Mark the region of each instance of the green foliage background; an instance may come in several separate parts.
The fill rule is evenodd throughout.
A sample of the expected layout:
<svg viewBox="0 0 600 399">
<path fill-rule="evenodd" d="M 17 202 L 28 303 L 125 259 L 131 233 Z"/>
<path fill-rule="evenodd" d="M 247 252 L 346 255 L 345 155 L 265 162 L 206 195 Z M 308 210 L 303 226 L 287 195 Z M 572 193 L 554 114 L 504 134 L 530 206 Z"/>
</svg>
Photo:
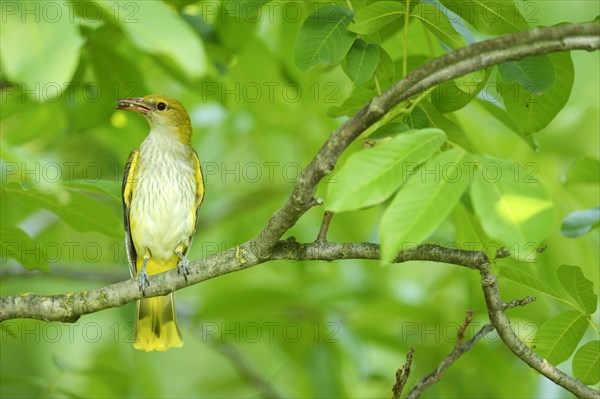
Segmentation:
<svg viewBox="0 0 600 399">
<path fill-rule="evenodd" d="M 203 1 L 159 2 L 2 2 L 1 38 L 1 160 L 2 296 L 25 292 L 56 294 L 91 289 L 128 278 L 121 219 L 120 186 L 126 155 L 144 139 L 149 128 L 140 116 L 113 110 L 115 99 L 161 92 L 177 98 L 188 108 L 194 129 L 193 145 L 201 156 L 206 180 L 206 196 L 190 259 L 211 255 L 254 237 L 291 191 L 294 180 L 335 127 L 364 102 L 425 60 L 484 37 L 537 26 L 590 21 L 600 10 L 596 1 L 563 1 L 546 2 L 495 1 L 500 7 L 516 7 L 523 16 L 514 25 L 490 24 L 475 19 L 464 22 L 469 30 L 460 34 L 448 23 L 433 23 L 425 18 L 410 17 L 404 49 L 404 2 L 379 2 L 374 12 L 362 1 L 338 2 L 337 25 L 308 16 L 323 3 Z M 378 262 L 352 260 L 335 262 L 275 262 L 218 278 L 177 292 L 179 318 L 185 340 L 184 349 L 158 353 L 138 353 L 129 343 L 133 330 L 134 304 L 86 316 L 73 325 L 14 319 L 1 324 L 0 395 L 6 397 L 257 397 L 262 394 L 240 369 L 246 366 L 285 397 L 389 397 L 395 373 L 411 345 L 416 349 L 410 384 L 431 371 L 453 347 L 456 331 L 468 309 L 476 311 L 468 336 L 488 322 L 478 274 L 459 267 L 423 262 L 380 267 Z M 538 301 L 509 313 L 519 337 L 559 363 L 570 357 L 578 344 L 593 354 L 598 325 L 597 293 L 599 281 L 598 228 L 572 239 L 560 233 L 562 220 L 574 211 L 593 208 L 600 203 L 598 172 L 600 140 L 598 55 L 573 51 L 574 79 L 569 97 L 569 73 L 535 75 L 558 57 L 504 65 L 497 70 L 470 77 L 476 81 L 503 84 L 531 79 L 538 83 L 547 108 L 539 118 L 528 118 L 516 103 L 504 100 L 509 116 L 480 101 L 454 105 L 433 92 L 389 131 L 438 127 L 482 160 L 493 160 L 533 171 L 554 205 L 554 217 L 544 219 L 543 243 L 547 248 L 528 264 L 509 258 L 495 263 L 505 301 L 536 294 Z M 492 333 L 459 361 L 425 397 L 569 397 L 521 362 Z M 501 244 L 484 236 L 483 229 L 501 223 L 488 216 L 474 215 L 462 202 L 443 216 L 425 241 L 449 245 L 473 240 L 493 251 Z M 387 233 L 380 221 L 390 201 L 361 210 L 348 206 L 334 216 L 328 237 L 332 241 L 376 241 Z M 324 210 L 316 206 L 290 232 L 299 242 L 315 240 Z M 294 43 L 316 38 L 326 27 L 341 35 L 323 51 Z M 318 195 L 327 198 L 349 182 L 342 170 L 319 187 Z M 341 158 L 340 166 L 363 149 L 365 138 L 357 140 Z M 551 319 L 565 336 L 550 335 L 542 325 Z M 388 13 L 387 25 L 369 20 L 371 13 Z M 526 84 L 518 87 L 521 96 L 531 94 Z M 571 360 L 560 367 L 571 374 Z M 569 296 L 584 291 L 584 299 Z M 574 332 L 563 325 L 578 324 Z"/>
</svg>

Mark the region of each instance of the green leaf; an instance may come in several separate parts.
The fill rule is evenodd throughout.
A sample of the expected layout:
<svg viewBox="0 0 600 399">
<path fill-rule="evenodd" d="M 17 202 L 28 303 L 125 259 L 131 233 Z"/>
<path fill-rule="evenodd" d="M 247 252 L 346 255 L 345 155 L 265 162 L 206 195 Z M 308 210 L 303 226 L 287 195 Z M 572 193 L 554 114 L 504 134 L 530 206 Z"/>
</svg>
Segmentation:
<svg viewBox="0 0 600 399">
<path fill-rule="evenodd" d="M 439 0 L 447 8 L 469 23 L 481 32 L 486 34 L 495 35 L 524 31 L 529 29 L 529 25 L 515 4 L 513 0 L 497 0 L 493 1 L 487 0 L 458 1 L 454 0 Z"/>
<path fill-rule="evenodd" d="M 404 116 L 403 120 L 406 125 L 414 129 L 421 129 L 430 127 L 434 127 L 431 119 L 426 113 L 421 106 L 418 106 L 413 109 L 411 113 Z"/>
<path fill-rule="evenodd" d="M 106 40 L 115 40 L 122 39 L 123 35 L 117 35 L 114 31 L 107 27 L 97 29 L 91 37 L 85 49 L 89 52 L 88 57 L 95 76 L 102 90 L 114 94 L 111 96 L 105 96 L 112 104 L 117 98 L 130 97 L 147 92 L 143 79 L 144 75 L 140 69 L 139 65 L 119 53 L 112 42 Z"/>
<path fill-rule="evenodd" d="M 573 361 L 573 375 L 584 383 L 584 384 L 591 385 L 597 384 L 600 380 L 600 340 L 595 340 L 587 343 L 579 348 L 575 354 Z"/>
<path fill-rule="evenodd" d="M 521 134 L 520 128 L 513 120 L 506 111 L 505 109 L 501 108 L 500 104 L 493 103 L 480 98 L 476 98 L 475 102 L 491 115 L 517 135 L 521 139 L 525 142 L 530 146 L 532 150 L 536 151 L 539 149 L 539 145 L 535 139 L 533 135 L 525 135 Z"/>
<path fill-rule="evenodd" d="M 600 184 L 600 160 L 588 157 L 579 157 L 570 167 L 562 181 L 569 183 L 583 183 Z"/>
<path fill-rule="evenodd" d="M 121 228 L 122 222 L 110 206 L 89 196 L 73 190 L 53 190 L 23 189 L 19 183 L 14 182 L 2 185 L 1 192 L 4 200 L 18 200 L 33 210 L 41 208 L 46 209 L 54 213 L 73 228 L 79 231 L 96 231 L 102 233 L 111 238 L 122 238 Z"/>
<path fill-rule="evenodd" d="M 367 137 L 370 139 L 380 139 L 394 136 L 411 129 L 407 125 L 403 123 L 392 122 L 377 128 L 377 129 Z"/>
<path fill-rule="evenodd" d="M 0 229 L 1 252 L 4 263 L 6 258 L 11 257 L 20 262 L 28 270 L 37 269 L 47 272 L 49 271 L 48 261 L 41 251 L 39 243 L 35 241 L 20 228 L 11 226 L 2 226 Z"/>
<path fill-rule="evenodd" d="M 373 90 L 368 89 L 361 86 L 356 86 L 349 97 L 339 106 L 333 106 L 328 109 L 327 115 L 331 117 L 348 116 L 352 116 L 367 104 L 367 102 L 378 94 Z"/>
<path fill-rule="evenodd" d="M 98 93 L 94 96 L 87 94 L 88 90 L 72 90 L 69 94 L 69 105 L 66 109 L 69 116 L 69 129 L 73 131 L 85 131 L 96 127 L 110 120 L 111 116 L 114 112 L 114 101 L 120 98 L 137 96 L 148 92 L 143 81 L 143 74 L 138 65 L 119 53 L 113 43 L 123 41 L 124 35 L 120 30 L 116 30 L 114 26 L 105 25 L 90 33 L 85 47 L 83 50 L 82 59 L 90 60 L 85 69 L 93 72 L 94 84 L 89 87 L 96 89 Z M 94 97 L 94 101 L 89 100 Z"/>
<path fill-rule="evenodd" d="M 524 137 L 520 133 L 520 129 L 513 119 L 509 116 L 505 109 L 501 108 L 501 104 L 495 103 L 479 98 L 474 101 L 505 126 L 515 133 L 519 134 L 520 137 Z"/>
<path fill-rule="evenodd" d="M 536 336 L 536 351 L 540 356 L 545 358 L 550 364 L 557 365 L 568 359 L 574 351 L 584 334 L 588 324 L 587 316 L 577 311 L 565 311 L 549 319 L 541 326 Z"/>
<path fill-rule="evenodd" d="M 472 94 L 478 92 L 477 88 L 487 81 L 491 73 L 492 68 L 488 68 L 484 70 L 481 69 L 471 72 L 459 77 L 454 80 L 458 88 L 466 93 L 470 93 Z"/>
<path fill-rule="evenodd" d="M 561 227 L 561 234 L 568 237 L 574 238 L 585 234 L 591 230 L 599 227 L 600 223 L 600 206 L 590 208 L 585 210 L 575 211 L 569 214 L 564 220 Z"/>
<path fill-rule="evenodd" d="M 355 35 L 347 30 L 353 15 L 352 11 L 345 7 L 334 4 L 319 8 L 309 15 L 300 29 L 296 41 L 295 52 L 296 64 L 301 70 L 306 71 L 319 63 L 335 64 L 341 61 L 352 45 L 354 41 Z"/>
<path fill-rule="evenodd" d="M 203 43 L 198 35 L 196 35 L 192 27 L 188 24 L 163 2 L 156 1 L 140 2 L 116 2 L 105 0 L 97 2 L 106 14 L 113 16 L 114 20 L 119 24 L 134 44 L 142 50 L 155 55 L 167 56 L 191 79 L 199 78 L 206 74 L 208 64 Z"/>
<path fill-rule="evenodd" d="M 448 18 L 448 14 L 441 10 L 441 9 L 430 3 L 418 3 L 413 9 L 411 13 L 411 17 L 415 17 L 433 34 L 450 48 L 455 49 L 466 46 L 466 41 L 453 27 Z"/>
<path fill-rule="evenodd" d="M 431 101 L 437 110 L 443 113 L 453 112 L 464 107 L 476 98 L 477 94 L 483 89 L 490 73 L 491 69 L 486 70 L 488 71 L 481 70 L 470 73 L 460 78 L 445 82 L 435 87 L 431 95 Z"/>
<path fill-rule="evenodd" d="M 42 14 L 41 3 L 30 2 L 28 3 L 14 3 L 19 12 L 2 12 L 2 21 L 0 28 L 3 73 L 13 82 L 22 82 L 26 85 L 25 89 L 37 102 L 55 101 L 68 86 L 79 62 L 80 49 L 84 40 L 80 37 L 77 24 L 71 22 L 69 16 L 74 11 L 69 9 L 67 2 L 53 2 L 47 15 Z M 33 12 L 27 16 L 22 12 L 27 8 Z"/>
<path fill-rule="evenodd" d="M 380 61 L 379 46 L 373 43 L 367 44 L 363 39 L 356 39 L 346 56 L 345 68 L 344 69 L 347 75 L 355 85 L 360 85 L 370 79 L 376 70 Z"/>
<path fill-rule="evenodd" d="M 395 66 L 393 61 L 387 52 L 381 47 L 379 49 L 380 59 L 377 68 L 375 72 L 375 76 L 379 81 L 390 82 L 394 79 L 395 75 Z"/>
<path fill-rule="evenodd" d="M 245 4 L 238 0 L 232 1 L 227 0 L 228 4 L 224 4 L 219 10 L 214 22 L 211 26 L 219 40 L 220 45 L 228 52 L 236 54 L 242 53 L 245 47 L 253 44 L 253 40 L 240 40 L 241 37 L 246 38 L 253 37 L 258 27 L 255 18 L 259 16 L 260 8 L 253 6 L 249 1 Z M 205 16 L 200 18 L 206 22 Z"/>
<path fill-rule="evenodd" d="M 479 221 L 475 216 L 468 196 L 464 195 L 452 214 L 452 222 L 455 227 L 455 238 L 459 248 L 484 252 L 491 259 L 495 258 L 498 248 L 497 244 L 490 240 L 483 230 Z"/>
<path fill-rule="evenodd" d="M 397 255 L 399 251 L 407 246 L 413 246 L 422 242 L 433 233 L 438 226 L 443 222 L 453 209 L 468 186 L 470 176 L 469 165 L 470 155 L 460 148 L 454 148 L 439 155 L 427 162 L 411 176 L 407 182 L 399 191 L 383 214 L 380 227 L 381 247 L 381 263 L 391 262 Z"/>
<path fill-rule="evenodd" d="M 439 112 L 444 113 L 453 112 L 462 108 L 469 104 L 476 96 L 466 93 L 459 88 L 453 80 L 450 80 L 436 86 L 431 95 L 431 101 L 434 106 Z"/>
<path fill-rule="evenodd" d="M 542 56 L 529 57 L 522 59 L 501 64 L 498 67 L 498 73 L 500 78 L 505 84 L 516 83 L 520 84 L 527 92 L 534 94 L 539 95 L 550 89 L 554 83 L 555 79 L 555 71 L 553 63 L 547 55 L 540 55 Z"/>
<path fill-rule="evenodd" d="M 410 119 L 414 119 L 415 115 L 419 114 L 424 123 L 424 127 L 435 127 L 443 130 L 446 134 L 450 142 L 465 149 L 470 152 L 477 152 L 477 150 L 461 127 L 440 113 L 430 102 L 423 99 L 415 109 L 411 115 L 407 116 L 404 121 L 408 126 L 412 126 Z"/>
<path fill-rule="evenodd" d="M 121 181 L 111 180 L 105 180 L 101 179 L 91 183 L 85 180 L 79 179 L 75 179 L 61 183 L 65 187 L 84 192 L 86 192 L 91 195 L 95 193 L 101 194 L 106 196 L 121 207 L 122 205 L 122 199 L 121 195 L 122 185 Z"/>
<path fill-rule="evenodd" d="M 354 23 L 350 24 L 349 30 L 361 34 L 368 34 L 373 33 L 390 23 L 403 16 L 405 12 L 405 8 L 402 3 L 395 1 L 377 1 L 357 11 L 354 17 Z"/>
<path fill-rule="evenodd" d="M 540 292 L 562 300 L 560 294 L 543 281 L 525 271 L 521 268 L 506 266 L 502 266 L 499 270 L 499 275 L 510 280 L 520 284 L 526 287 L 534 289 Z"/>
<path fill-rule="evenodd" d="M 422 162 L 430 157 L 443 143 L 445 139 L 444 133 L 437 129 L 428 129 L 400 135 L 388 142 L 353 154 L 336 176 L 336 180 L 328 185 L 327 209 L 336 212 L 340 212 L 358 209 L 376 204 L 385 200 L 395 192 L 406 180 L 407 174 L 411 172 Z"/>
<path fill-rule="evenodd" d="M 554 218 L 554 206 L 545 189 L 534 177 L 536 169 L 534 164 L 528 165 L 526 169 L 517 164 L 511 164 L 505 161 L 481 156 L 478 159 L 480 166 L 474 177 L 474 181 L 471 190 L 471 197 L 475 212 L 480 219 L 485 232 L 492 238 L 500 242 L 511 251 L 512 256 L 520 260 L 528 260 L 532 253 L 531 247 L 538 247 L 551 229 Z"/>
<path fill-rule="evenodd" d="M 568 292 L 571 297 L 578 303 L 582 310 L 588 314 L 593 314 L 596 310 L 597 306 L 598 296 L 593 291 L 593 282 L 585 278 L 580 267 L 566 265 L 562 265 L 558 268 L 557 275 L 559 280 L 564 289 Z"/>
<path fill-rule="evenodd" d="M 547 126 L 564 106 L 568 100 L 572 89 L 574 78 L 574 72 L 572 60 L 569 52 L 552 53 L 548 57 L 554 66 L 555 72 L 554 84 L 549 89 L 542 93 L 532 93 L 517 83 L 506 83 L 502 81 L 499 75 L 496 81 L 499 90 L 502 96 L 503 103 L 508 113 L 519 128 L 520 133 L 526 135 L 536 132 Z"/>
</svg>

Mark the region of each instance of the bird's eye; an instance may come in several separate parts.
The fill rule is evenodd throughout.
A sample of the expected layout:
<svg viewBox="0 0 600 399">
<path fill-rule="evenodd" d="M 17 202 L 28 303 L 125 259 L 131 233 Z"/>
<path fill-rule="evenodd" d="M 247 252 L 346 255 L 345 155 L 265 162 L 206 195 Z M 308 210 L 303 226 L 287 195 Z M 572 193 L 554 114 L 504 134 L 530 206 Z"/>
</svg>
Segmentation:
<svg viewBox="0 0 600 399">
<path fill-rule="evenodd" d="M 157 109 L 160 111 L 162 111 L 166 109 L 167 107 L 167 105 L 163 102 L 159 102 L 157 105 Z"/>
</svg>

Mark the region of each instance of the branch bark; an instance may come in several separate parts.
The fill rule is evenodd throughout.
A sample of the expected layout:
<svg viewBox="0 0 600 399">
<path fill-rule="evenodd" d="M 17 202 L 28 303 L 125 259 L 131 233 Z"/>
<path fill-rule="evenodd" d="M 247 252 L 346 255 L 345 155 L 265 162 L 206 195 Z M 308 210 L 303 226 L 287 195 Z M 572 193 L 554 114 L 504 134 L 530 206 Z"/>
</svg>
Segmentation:
<svg viewBox="0 0 600 399">
<path fill-rule="evenodd" d="M 369 243 L 328 243 L 321 240 L 311 244 L 300 244 L 292 240 L 280 241 L 281 237 L 290 229 L 307 210 L 321 202 L 313 198 L 318 184 L 333 168 L 342 152 L 361 134 L 398 104 L 439 84 L 477 70 L 524 57 L 578 49 L 592 51 L 600 48 L 600 22 L 534 29 L 530 31 L 507 35 L 471 45 L 432 60 L 414 71 L 379 96 L 374 98 L 353 117 L 332 133 L 313 159 L 300 175 L 290 196 L 282 207 L 276 211 L 259 234 L 247 242 L 216 255 L 192 262 L 187 282 L 174 270 L 151 277 L 145 296 L 163 295 L 217 276 L 237 271 L 269 261 L 279 259 L 302 260 L 379 259 L 379 245 Z M 512 332 L 503 308 L 504 304 L 498 290 L 497 279 L 491 272 L 486 254 L 459 250 L 430 245 L 422 245 L 400 253 L 395 261 L 419 260 L 451 263 L 479 270 L 491 321 L 506 345 L 520 358 L 542 374 L 580 397 L 599 398 L 600 394 L 574 378 L 565 374 L 539 357 Z M 131 279 L 98 289 L 62 295 L 46 296 L 27 293 L 0 298 L 0 321 L 19 317 L 73 322 L 83 315 L 126 304 L 142 297 L 135 280 Z"/>
<path fill-rule="evenodd" d="M 379 259 L 379 245 L 372 243 L 332 243 L 317 241 L 308 244 L 296 242 L 293 238 L 283 241 L 279 241 L 272 250 L 268 258 L 260 260 L 254 257 L 248 257 L 250 243 L 246 243 L 209 257 L 192 262 L 187 281 L 180 276 L 175 269 L 160 274 L 149 276 L 150 285 L 143 293 L 138 290 L 137 280 L 131 279 L 97 289 L 61 295 L 38 295 L 30 293 L 24 293 L 0 298 L 0 322 L 15 318 L 29 318 L 47 321 L 75 322 L 83 315 L 114 307 L 118 307 L 141 298 L 167 294 L 178 289 L 228 273 L 244 269 L 264 262 L 276 260 L 286 260 L 297 261 L 301 260 L 328 261 L 347 259 Z M 474 269 L 488 260 L 485 254 L 479 252 L 453 249 L 431 244 L 424 244 L 417 247 L 401 252 L 396 259 L 398 263 L 408 261 L 429 261 L 450 263 Z"/>
</svg>

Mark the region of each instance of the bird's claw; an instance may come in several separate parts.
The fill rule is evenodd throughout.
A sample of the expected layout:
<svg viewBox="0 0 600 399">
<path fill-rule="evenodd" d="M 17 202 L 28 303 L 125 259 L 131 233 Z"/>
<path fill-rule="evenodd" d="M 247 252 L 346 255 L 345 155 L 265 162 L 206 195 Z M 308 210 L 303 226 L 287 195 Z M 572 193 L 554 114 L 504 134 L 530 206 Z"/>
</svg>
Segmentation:
<svg viewBox="0 0 600 399">
<path fill-rule="evenodd" d="M 139 288 L 139 290 L 143 293 L 145 292 L 145 288 L 150 286 L 150 283 L 148 275 L 146 271 L 145 270 L 141 270 L 137 277 Z"/>
<path fill-rule="evenodd" d="M 183 257 L 179 263 L 178 266 L 178 273 L 179 275 L 183 275 L 186 281 L 187 281 L 187 277 L 189 274 L 189 264 L 190 262 L 187 258 Z"/>
</svg>

